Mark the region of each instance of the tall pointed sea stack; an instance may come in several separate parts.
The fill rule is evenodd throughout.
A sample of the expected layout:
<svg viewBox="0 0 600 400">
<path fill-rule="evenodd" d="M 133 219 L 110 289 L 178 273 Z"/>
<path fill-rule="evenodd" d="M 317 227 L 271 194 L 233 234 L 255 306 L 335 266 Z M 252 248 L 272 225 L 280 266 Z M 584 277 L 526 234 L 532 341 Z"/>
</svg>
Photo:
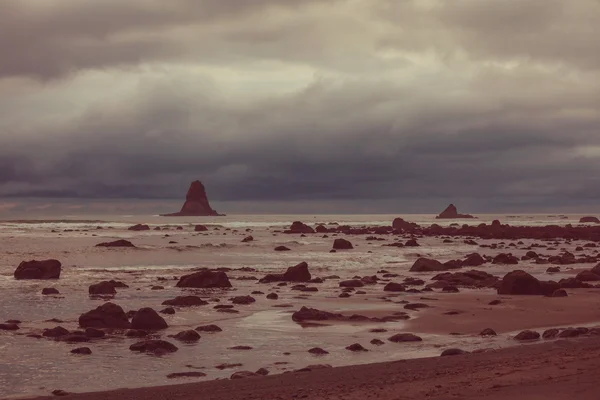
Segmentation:
<svg viewBox="0 0 600 400">
<path fill-rule="evenodd" d="M 220 216 L 223 214 L 219 214 L 214 210 L 212 209 L 209 203 L 204 185 L 198 180 L 192 182 L 186 196 L 186 200 L 180 211 L 176 213 L 163 215 L 164 216 Z"/>
<path fill-rule="evenodd" d="M 455 208 L 454 204 L 450 204 L 445 210 L 436 217 L 436 219 L 466 219 L 475 218 L 471 215 L 467 214 L 459 214 L 456 207 Z"/>
</svg>

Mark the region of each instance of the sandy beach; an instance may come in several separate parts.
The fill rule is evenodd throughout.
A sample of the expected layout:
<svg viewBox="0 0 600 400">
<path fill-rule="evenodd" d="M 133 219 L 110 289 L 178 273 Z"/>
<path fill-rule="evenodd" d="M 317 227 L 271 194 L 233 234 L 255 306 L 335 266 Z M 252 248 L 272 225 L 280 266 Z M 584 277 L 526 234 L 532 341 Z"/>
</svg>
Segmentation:
<svg viewBox="0 0 600 400">
<path fill-rule="evenodd" d="M 1 303 L 6 330 L 0 330 L 2 358 L 0 362 L 0 398 L 25 398 L 49 394 L 55 390 L 78 393 L 137 388 L 140 392 L 118 392 L 117 398 L 189 398 L 197 385 L 205 385 L 216 400 L 239 392 L 239 398 L 287 398 L 301 389 L 313 387 L 312 398 L 386 398 L 410 381 L 412 392 L 401 389 L 410 398 L 450 395 L 465 382 L 464 374 L 474 375 L 473 394 L 490 389 L 489 395 L 509 388 L 489 388 L 503 381 L 480 364 L 500 362 L 506 369 L 525 370 L 510 355 L 522 354 L 528 359 L 544 352 L 529 344 L 547 341 L 539 348 L 568 349 L 582 355 L 593 342 L 600 323 L 599 292 L 592 281 L 586 287 L 573 288 L 571 279 L 595 266 L 598 252 L 588 239 L 534 239 L 508 240 L 419 232 L 391 232 L 391 216 L 335 216 L 303 217 L 316 229 L 323 221 L 326 233 L 283 233 L 298 216 L 208 218 L 205 230 L 196 230 L 197 220 L 148 217 L 58 222 L 3 222 L 0 280 L 4 293 Z M 127 327 L 138 311 L 149 306 L 166 326 L 141 332 L 100 326 L 102 337 L 89 336 L 80 316 L 111 302 L 125 314 Z M 534 279 L 571 282 L 564 289 L 566 297 L 497 294 L 497 288 L 505 274 L 517 269 L 526 270 Z M 466 259 L 475 252 L 481 256 L 481 265 L 450 268 L 450 274 L 479 271 L 490 281 L 485 285 L 456 281 L 451 284 L 436 278 L 440 271 L 410 271 L 421 257 L 443 262 Z M 52 259 L 62 262 L 60 280 L 23 280 L 12 277 L 21 261 Z M 205 269 L 227 275 L 231 288 L 179 288 L 182 276 Z M 170 354 L 137 353 L 129 347 L 148 340 L 163 340 L 178 349 Z M 549 217 L 525 216 L 520 219 L 503 216 L 517 226 L 577 223 L 579 215 L 557 221 Z M 258 282 L 271 274 L 281 274 L 304 263 L 311 280 Z M 229 380 L 236 375 L 253 376 L 258 372 L 270 375 L 259 380 L 265 393 L 248 394 L 245 380 Z M 121 285 L 109 296 L 89 295 L 92 286 L 112 280 Z M 534 341 L 515 340 L 516 335 L 527 328 L 542 334 L 547 330 L 557 329 L 556 334 Z M 197 296 L 200 303 L 191 307 L 163 305 L 179 296 Z M 97 247 L 98 243 L 128 240 L 134 247 Z M 336 238 L 349 241 L 353 249 L 331 251 Z M 414 216 L 417 226 L 433 226 L 433 216 Z M 294 372 L 311 365 L 333 366 L 310 374 Z M 439 358 L 441 352 L 456 348 L 472 354 Z M 578 328 L 576 338 L 556 338 L 568 328 Z M 343 377 L 349 374 L 355 377 L 357 387 L 335 390 L 348 384 Z M 390 372 L 397 368 L 400 375 L 409 370 L 422 371 L 400 379 Z M 392 338 L 408 333 L 420 340 L 398 341 Z M 131 225 L 149 222 L 148 230 L 131 231 Z M 314 315 L 302 320 L 296 316 L 303 308 Z M 219 332 L 205 332 L 202 327 L 217 324 Z M 527 384 L 536 385 L 541 375 L 533 374 Z M 191 342 L 177 336 L 197 332 Z M 58 293 L 43 296 L 43 289 L 55 289 Z M 480 335 L 485 328 L 493 330 L 495 335 Z M 447 376 L 446 368 L 463 372 Z M 17 330 L 10 330 L 10 321 L 17 321 Z M 169 386 L 145 392 L 140 388 Z M 64 336 L 52 337 L 57 330 L 66 332 Z M 527 258 L 533 248 L 540 256 Z M 326 313 L 326 318 L 314 317 L 315 312 Z M 560 261 L 571 252 L 576 258 Z M 442 226 L 449 227 L 454 221 L 443 221 Z M 391 285 L 399 286 L 399 291 L 386 289 Z M 498 218 L 493 215 L 475 224 Z M 284 245 L 289 251 L 274 251 Z"/>
<path fill-rule="evenodd" d="M 274 376 L 157 387 L 149 389 L 129 389 L 105 392 L 68 395 L 69 400 L 98 400 L 102 399 L 121 400 L 139 399 L 158 400 L 168 399 L 191 400 L 200 398 L 208 400 L 272 400 L 295 399 L 335 400 L 342 399 L 354 400 L 369 399 L 398 400 L 405 399 L 426 399 L 441 400 L 450 399 L 473 400 L 484 398 L 494 400 L 514 399 L 519 400 L 563 400 L 568 399 L 597 400 L 598 394 L 596 371 L 600 364 L 600 343 L 597 338 L 593 338 L 540 344 L 450 357 L 428 358 L 358 366 L 318 369 Z"/>
</svg>

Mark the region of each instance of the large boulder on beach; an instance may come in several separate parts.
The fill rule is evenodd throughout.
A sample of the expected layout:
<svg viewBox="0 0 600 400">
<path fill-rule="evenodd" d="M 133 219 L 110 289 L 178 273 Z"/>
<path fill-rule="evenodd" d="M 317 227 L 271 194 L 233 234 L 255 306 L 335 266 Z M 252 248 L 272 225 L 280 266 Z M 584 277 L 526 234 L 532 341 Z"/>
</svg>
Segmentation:
<svg viewBox="0 0 600 400">
<path fill-rule="evenodd" d="M 586 216 L 581 218 L 580 219 L 579 223 L 593 223 L 600 224 L 600 219 L 596 218 L 598 217 L 590 216 Z"/>
<path fill-rule="evenodd" d="M 209 304 L 197 296 L 191 295 L 186 296 L 177 296 L 176 298 L 164 301 L 163 301 L 162 305 L 185 307 L 201 306 Z"/>
<path fill-rule="evenodd" d="M 335 239 L 333 245 L 333 249 L 340 250 L 348 250 L 353 249 L 353 246 L 351 242 L 347 240 L 342 238 L 337 238 L 339 239 Z"/>
<path fill-rule="evenodd" d="M 202 270 L 182 277 L 180 279 L 176 285 L 177 287 L 200 288 L 230 288 L 232 286 L 226 273 L 221 271 Z"/>
<path fill-rule="evenodd" d="M 131 323 L 131 328 L 141 330 L 159 330 L 168 328 L 168 324 L 156 311 L 151 308 L 143 308 L 137 311 L 133 317 Z"/>
<path fill-rule="evenodd" d="M 131 325 L 124 310 L 119 306 L 110 302 L 108 302 L 90 311 L 83 314 L 79 317 L 79 325 L 83 328 L 104 328 L 127 329 L 131 327 Z"/>
<path fill-rule="evenodd" d="M 418 336 L 411 333 L 401 333 L 394 335 L 387 339 L 391 342 L 397 343 L 408 342 L 418 342 L 422 341 L 422 338 Z"/>
<path fill-rule="evenodd" d="M 170 214 L 162 215 L 165 216 L 221 216 L 210 206 L 205 187 L 198 179 L 190 184 L 184 204 L 179 212 Z"/>
<path fill-rule="evenodd" d="M 14 279 L 24 280 L 28 279 L 33 280 L 60 279 L 61 264 L 58 260 L 52 259 L 39 261 L 35 260 L 21 262 L 14 272 Z"/>
<path fill-rule="evenodd" d="M 516 270 L 511 272 L 510 272 L 504 276 L 497 291 L 498 294 L 509 295 L 539 295 L 543 294 L 542 286 L 539 280 L 523 270 Z"/>
<path fill-rule="evenodd" d="M 293 313 L 292 316 L 292 320 L 296 322 L 300 322 L 308 320 L 315 321 L 333 320 L 337 320 L 344 319 L 344 316 L 341 314 L 337 314 L 312 308 L 305 307 L 303 306 L 300 310 Z"/>
<path fill-rule="evenodd" d="M 315 230 L 311 227 L 305 224 L 300 221 L 294 221 L 290 227 L 289 230 L 286 230 L 285 233 L 296 234 L 306 234 L 315 233 Z"/>
<path fill-rule="evenodd" d="M 283 275 L 283 280 L 293 282 L 307 282 L 311 280 L 311 275 L 308 269 L 308 265 L 306 262 L 302 262 L 293 267 L 289 267 Z"/>
<path fill-rule="evenodd" d="M 96 247 L 128 247 L 132 248 L 137 247 L 130 242 L 130 241 L 122 239 L 118 240 L 109 242 L 103 242 L 96 245 Z"/>
<path fill-rule="evenodd" d="M 90 285 L 88 289 L 89 294 L 92 295 L 112 295 L 116 294 L 116 290 L 114 285 L 107 281 L 104 281 L 99 283 Z"/>
<path fill-rule="evenodd" d="M 577 274 L 575 278 L 580 281 L 584 282 L 593 281 L 600 281 L 600 275 L 597 274 L 591 271 L 585 270 Z"/>
<path fill-rule="evenodd" d="M 392 225 L 393 230 L 394 230 L 398 232 L 405 231 L 411 231 L 419 227 L 416 223 L 412 223 L 408 222 L 403 219 L 398 217 L 393 220 Z"/>
<path fill-rule="evenodd" d="M 471 215 L 467 214 L 459 214 L 455 205 L 454 204 L 450 204 L 445 210 L 436 217 L 436 219 L 466 219 L 475 218 Z"/>
<path fill-rule="evenodd" d="M 480 254 L 476 253 L 472 253 L 467 256 L 462 262 L 462 266 L 476 267 L 479 266 L 483 265 L 486 261 L 485 260 Z"/>
<path fill-rule="evenodd" d="M 413 265 L 409 271 L 412 272 L 425 272 L 444 271 L 452 268 L 450 266 L 442 264 L 442 263 L 436 260 L 425 258 L 420 258 L 415 261 Z"/>
<path fill-rule="evenodd" d="M 135 231 L 145 231 L 150 230 L 150 227 L 148 225 L 144 224 L 136 224 L 136 225 L 129 227 L 128 230 Z"/>
<path fill-rule="evenodd" d="M 176 352 L 178 349 L 177 347 L 169 342 L 162 340 L 145 340 L 131 345 L 129 350 L 133 351 L 151 353 L 160 355 L 161 354 Z"/>
<path fill-rule="evenodd" d="M 494 264 L 498 264 L 515 265 L 519 263 L 519 259 L 511 254 L 503 253 L 501 253 L 494 257 L 492 263 Z"/>
</svg>

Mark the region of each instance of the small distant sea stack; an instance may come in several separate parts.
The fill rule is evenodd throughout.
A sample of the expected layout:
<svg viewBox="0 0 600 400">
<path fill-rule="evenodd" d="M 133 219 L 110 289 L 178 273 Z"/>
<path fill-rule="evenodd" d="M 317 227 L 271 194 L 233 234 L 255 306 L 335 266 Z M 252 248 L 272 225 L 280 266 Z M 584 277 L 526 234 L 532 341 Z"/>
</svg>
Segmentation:
<svg viewBox="0 0 600 400">
<path fill-rule="evenodd" d="M 445 210 L 436 217 L 436 219 L 464 219 L 475 218 L 474 216 L 467 214 L 459 214 L 455 205 L 454 204 L 450 204 Z"/>
<path fill-rule="evenodd" d="M 219 214 L 214 210 L 211 207 L 209 203 L 204 185 L 198 180 L 192 182 L 186 196 L 186 200 L 183 206 L 179 212 L 175 213 L 162 215 L 163 216 L 223 216 L 223 214 Z"/>
</svg>

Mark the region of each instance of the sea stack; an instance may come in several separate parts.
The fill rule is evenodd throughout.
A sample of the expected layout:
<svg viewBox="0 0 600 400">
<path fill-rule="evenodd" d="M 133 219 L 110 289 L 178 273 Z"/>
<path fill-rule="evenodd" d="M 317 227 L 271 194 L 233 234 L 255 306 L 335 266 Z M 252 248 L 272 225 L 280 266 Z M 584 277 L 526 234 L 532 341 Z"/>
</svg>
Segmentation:
<svg viewBox="0 0 600 400">
<path fill-rule="evenodd" d="M 475 218 L 471 215 L 467 214 L 459 214 L 455 205 L 454 204 L 450 204 L 445 210 L 436 217 L 436 219 L 460 219 Z"/>
<path fill-rule="evenodd" d="M 163 215 L 164 216 L 220 216 L 223 214 L 219 214 L 214 210 L 212 209 L 209 203 L 204 185 L 198 180 L 192 182 L 186 196 L 186 200 L 180 211 L 176 213 Z"/>
</svg>

